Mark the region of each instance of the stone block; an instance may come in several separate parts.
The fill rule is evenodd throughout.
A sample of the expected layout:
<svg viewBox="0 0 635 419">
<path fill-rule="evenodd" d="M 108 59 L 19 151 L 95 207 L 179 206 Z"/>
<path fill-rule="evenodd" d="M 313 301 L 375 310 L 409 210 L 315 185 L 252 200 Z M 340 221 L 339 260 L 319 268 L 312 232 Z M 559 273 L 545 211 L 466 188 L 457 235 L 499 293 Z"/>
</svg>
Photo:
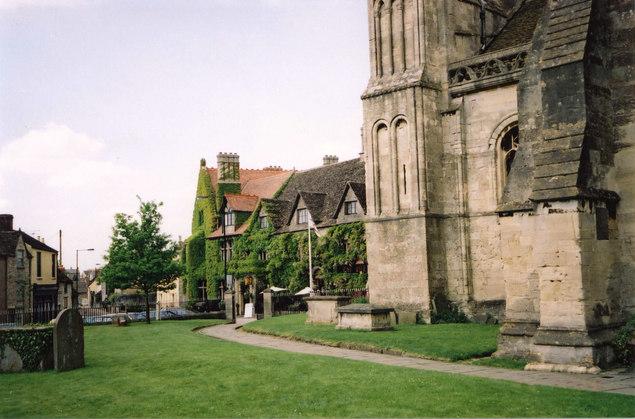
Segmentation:
<svg viewBox="0 0 635 419">
<path fill-rule="evenodd" d="M 338 320 L 338 308 L 350 304 L 351 298 L 344 296 L 314 296 L 305 298 L 308 307 L 307 318 L 307 323 L 312 324 L 337 324 Z"/>
<path fill-rule="evenodd" d="M 54 364 L 57 372 L 66 371 L 84 367 L 84 328 L 82 316 L 77 309 L 65 309 L 59 313 L 55 320 L 53 334 Z"/>
<path fill-rule="evenodd" d="M 337 309 L 338 317 L 337 329 L 344 329 L 369 331 L 392 330 L 393 328 L 391 321 L 391 314 L 394 310 L 391 308 L 375 306 L 370 304 L 352 304 L 341 307 Z"/>
<path fill-rule="evenodd" d="M 3 356 L 0 356 L 0 372 L 18 372 L 22 371 L 23 367 L 23 363 L 21 358 L 19 354 L 10 346 L 5 344 L 3 348 L 0 349 L 0 354 Z"/>
</svg>

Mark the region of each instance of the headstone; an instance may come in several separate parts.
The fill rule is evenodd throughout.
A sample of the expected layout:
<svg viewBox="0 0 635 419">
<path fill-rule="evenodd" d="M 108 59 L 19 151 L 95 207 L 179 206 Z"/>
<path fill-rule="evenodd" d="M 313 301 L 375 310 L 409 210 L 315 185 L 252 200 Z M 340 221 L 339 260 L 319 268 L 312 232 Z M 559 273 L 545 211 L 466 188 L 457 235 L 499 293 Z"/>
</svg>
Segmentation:
<svg viewBox="0 0 635 419">
<path fill-rule="evenodd" d="M 21 371 L 23 367 L 23 363 L 21 358 L 19 354 L 10 346 L 5 344 L 3 348 L 0 348 L 0 371 L 5 372 L 17 372 Z"/>
<path fill-rule="evenodd" d="M 71 370 L 84 367 L 84 328 L 82 316 L 77 309 L 65 309 L 59 313 L 55 321 L 53 336 L 54 360 L 55 369 L 59 372 Z"/>
<path fill-rule="evenodd" d="M 253 318 L 254 316 L 254 307 L 253 303 L 248 303 L 246 304 L 245 305 L 245 312 L 244 317 L 247 318 Z"/>
<path fill-rule="evenodd" d="M 273 294 L 272 290 L 268 288 L 262 292 L 263 296 L 263 314 L 264 318 L 266 318 L 273 317 L 274 313 Z"/>
</svg>

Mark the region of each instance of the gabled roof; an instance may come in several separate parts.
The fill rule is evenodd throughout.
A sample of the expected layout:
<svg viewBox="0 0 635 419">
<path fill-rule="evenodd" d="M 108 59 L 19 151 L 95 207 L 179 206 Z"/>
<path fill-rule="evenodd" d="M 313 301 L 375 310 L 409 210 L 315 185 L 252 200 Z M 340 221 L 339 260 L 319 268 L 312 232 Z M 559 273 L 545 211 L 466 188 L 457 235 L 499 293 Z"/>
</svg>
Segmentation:
<svg viewBox="0 0 635 419">
<path fill-rule="evenodd" d="M 0 232 L 0 256 L 15 256 L 15 252 L 19 237 L 22 236 L 24 242 L 34 249 L 53 253 L 57 254 L 57 250 L 50 247 L 38 240 L 20 230 L 13 230 L 9 231 L 4 231 Z"/>
<path fill-rule="evenodd" d="M 326 227 L 336 223 L 331 214 L 335 214 L 343 192 L 349 182 L 363 185 L 365 181 L 365 169 L 364 162 L 360 159 L 354 159 L 339 163 L 323 166 L 308 170 L 297 172 L 292 176 L 277 198 L 277 202 L 265 201 L 272 208 L 266 210 L 272 222 L 279 232 L 285 231 L 288 227 L 287 225 L 293 214 L 299 194 L 307 197 L 309 203 L 305 201 L 318 227 Z M 287 203 L 283 204 L 279 201 Z"/>
<path fill-rule="evenodd" d="M 56 253 L 57 255 L 57 250 L 54 249 L 42 242 L 23 232 L 19 232 L 21 233 L 26 244 L 30 246 L 34 249 L 49 252 Z"/>
<path fill-rule="evenodd" d="M 234 211 L 245 212 L 253 212 L 256 208 L 260 199 L 258 196 L 239 194 L 225 194 L 224 198 L 225 204 L 227 207 Z"/>
<path fill-rule="evenodd" d="M 486 47 L 484 52 L 490 52 L 518 46 L 528 43 L 531 41 L 538 22 L 547 5 L 547 0 L 523 0 L 513 12 L 512 16 Z"/>
<path fill-rule="evenodd" d="M 284 226 L 288 222 L 287 216 L 290 212 L 291 214 L 293 205 L 291 202 L 277 199 L 262 199 L 262 207 L 265 213 L 271 222 L 274 228 L 278 229 Z"/>
<path fill-rule="evenodd" d="M 349 190 L 352 190 L 365 214 L 366 211 L 366 197 L 365 184 L 361 183 L 353 182 L 348 182 L 341 196 L 340 201 L 335 212 L 332 214 L 332 218 L 337 218 L 344 203 Z"/>
<path fill-rule="evenodd" d="M 299 205 L 300 198 L 303 201 L 315 224 L 318 224 L 322 219 L 322 213 L 326 196 L 324 193 L 319 193 L 300 191 L 297 195 L 292 206 L 291 210 L 288 215 L 287 224 L 289 224 L 292 220 L 295 212 Z"/>
<path fill-rule="evenodd" d="M 222 227 L 220 227 L 213 232 L 212 233 L 208 238 L 214 239 L 221 238 L 224 236 L 227 237 L 231 237 L 241 235 L 249 228 L 249 223 L 246 222 L 237 228 L 236 228 L 231 232 L 225 232 L 225 235 L 223 235 L 223 231 Z"/>
</svg>

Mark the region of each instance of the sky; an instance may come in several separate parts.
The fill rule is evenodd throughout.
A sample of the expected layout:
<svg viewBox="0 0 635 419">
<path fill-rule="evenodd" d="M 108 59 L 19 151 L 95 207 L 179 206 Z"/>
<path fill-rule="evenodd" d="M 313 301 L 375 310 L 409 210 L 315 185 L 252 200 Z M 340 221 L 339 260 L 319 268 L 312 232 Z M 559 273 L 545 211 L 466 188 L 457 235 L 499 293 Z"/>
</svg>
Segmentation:
<svg viewBox="0 0 635 419">
<path fill-rule="evenodd" d="M 343 160 L 357 157 L 361 149 L 362 107 L 360 97 L 369 75 L 365 1 L 353 0 L 0 0 L 0 213 L 14 214 L 14 226 L 43 240 L 58 250 L 58 230 L 63 230 L 63 266 L 75 267 L 75 249 L 95 248 L 95 252 L 80 252 L 80 269 L 92 269 L 101 264 L 109 243 L 115 213 L 136 213 L 139 198 L 163 202 L 163 230 L 176 239 L 189 235 L 199 162 L 204 156 L 209 166 L 215 166 L 217 152 L 238 152 L 242 168 L 261 168 L 271 165 L 300 169 L 319 166 L 324 154 L 336 154 Z"/>
</svg>

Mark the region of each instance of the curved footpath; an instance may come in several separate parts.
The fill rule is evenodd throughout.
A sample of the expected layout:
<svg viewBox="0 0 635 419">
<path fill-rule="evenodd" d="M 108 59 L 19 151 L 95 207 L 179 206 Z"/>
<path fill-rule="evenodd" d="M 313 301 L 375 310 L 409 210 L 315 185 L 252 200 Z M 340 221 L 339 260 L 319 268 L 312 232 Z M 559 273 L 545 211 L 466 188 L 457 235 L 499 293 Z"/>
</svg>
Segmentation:
<svg viewBox="0 0 635 419">
<path fill-rule="evenodd" d="M 635 396 L 635 373 L 626 373 L 618 371 L 610 371 L 596 375 L 527 371 L 488 367 L 457 363 L 452 363 L 400 356 L 367 352 L 300 342 L 277 337 L 248 333 L 240 330 L 241 326 L 252 319 L 237 319 L 237 324 L 227 324 L 208 327 L 198 330 L 201 334 L 237 343 L 290 352 L 334 357 L 416 369 L 459 374 L 502 380 L 531 385 L 542 385 L 582 390 L 623 394 Z"/>
</svg>

